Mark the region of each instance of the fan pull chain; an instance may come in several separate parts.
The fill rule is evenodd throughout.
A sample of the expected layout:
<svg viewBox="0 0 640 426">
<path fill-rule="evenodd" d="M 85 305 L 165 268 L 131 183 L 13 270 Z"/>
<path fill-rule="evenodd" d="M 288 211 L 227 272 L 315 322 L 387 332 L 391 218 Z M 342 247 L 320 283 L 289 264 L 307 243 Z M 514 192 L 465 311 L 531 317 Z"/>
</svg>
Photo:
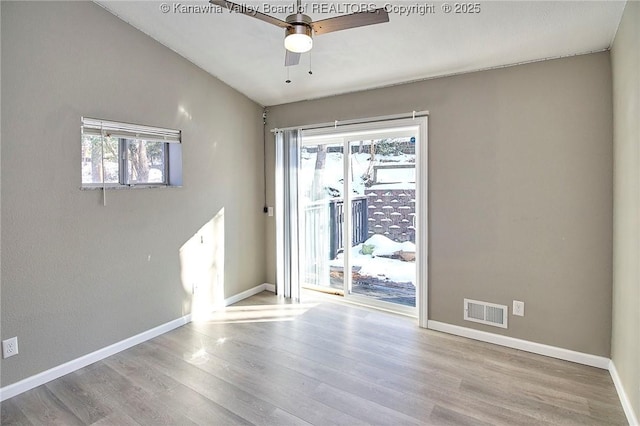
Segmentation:
<svg viewBox="0 0 640 426">
<path fill-rule="evenodd" d="M 312 70 L 311 59 L 311 52 L 309 52 L 309 69 L 308 74 L 311 75 L 313 74 Z"/>
<path fill-rule="evenodd" d="M 287 84 L 291 83 L 290 76 L 290 67 L 286 67 L 287 71 L 287 80 L 286 78 L 285 83 L 287 83 Z"/>
</svg>

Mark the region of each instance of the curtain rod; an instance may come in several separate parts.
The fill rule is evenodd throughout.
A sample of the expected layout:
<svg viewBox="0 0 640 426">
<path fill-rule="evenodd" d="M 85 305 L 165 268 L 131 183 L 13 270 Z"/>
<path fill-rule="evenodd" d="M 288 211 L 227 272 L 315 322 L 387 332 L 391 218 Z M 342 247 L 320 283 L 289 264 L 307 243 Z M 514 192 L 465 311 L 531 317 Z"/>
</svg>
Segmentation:
<svg viewBox="0 0 640 426">
<path fill-rule="evenodd" d="M 347 125 L 356 124 L 372 123 L 374 122 L 407 119 L 414 119 L 420 117 L 429 116 L 429 111 L 413 111 L 409 113 L 382 116 L 360 119 L 354 119 L 341 121 L 337 120 L 333 122 L 323 123 L 311 125 L 292 126 L 283 128 L 274 128 L 269 131 L 273 133 L 280 131 L 297 129 L 306 130 L 318 129 L 343 126 Z"/>
</svg>

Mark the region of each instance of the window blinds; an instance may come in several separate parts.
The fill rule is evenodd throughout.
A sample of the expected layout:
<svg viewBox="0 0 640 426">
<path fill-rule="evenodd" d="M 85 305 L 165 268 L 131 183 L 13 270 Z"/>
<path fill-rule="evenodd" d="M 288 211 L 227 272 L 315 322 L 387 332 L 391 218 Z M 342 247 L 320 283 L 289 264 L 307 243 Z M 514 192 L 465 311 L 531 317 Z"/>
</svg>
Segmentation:
<svg viewBox="0 0 640 426">
<path fill-rule="evenodd" d="M 93 135 L 129 139 L 142 139 L 148 141 L 153 141 L 169 143 L 181 143 L 181 131 L 169 129 L 132 124 L 82 117 L 82 131 L 83 135 Z"/>
</svg>

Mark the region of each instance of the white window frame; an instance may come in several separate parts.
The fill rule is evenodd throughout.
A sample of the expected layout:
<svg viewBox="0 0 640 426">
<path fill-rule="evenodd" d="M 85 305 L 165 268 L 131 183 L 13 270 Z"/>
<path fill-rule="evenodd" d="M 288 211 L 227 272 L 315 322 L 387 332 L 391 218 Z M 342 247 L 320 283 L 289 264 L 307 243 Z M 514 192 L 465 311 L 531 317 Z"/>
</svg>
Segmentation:
<svg viewBox="0 0 640 426">
<path fill-rule="evenodd" d="M 163 178 L 162 182 L 133 182 L 131 175 L 128 162 L 129 158 L 129 148 L 132 143 L 137 143 L 138 141 L 149 142 L 158 142 L 145 139 L 131 139 L 119 138 L 119 179 L 120 185 L 135 186 L 169 186 L 169 178 L 168 174 L 169 170 L 169 151 L 167 143 L 163 142 Z"/>
</svg>

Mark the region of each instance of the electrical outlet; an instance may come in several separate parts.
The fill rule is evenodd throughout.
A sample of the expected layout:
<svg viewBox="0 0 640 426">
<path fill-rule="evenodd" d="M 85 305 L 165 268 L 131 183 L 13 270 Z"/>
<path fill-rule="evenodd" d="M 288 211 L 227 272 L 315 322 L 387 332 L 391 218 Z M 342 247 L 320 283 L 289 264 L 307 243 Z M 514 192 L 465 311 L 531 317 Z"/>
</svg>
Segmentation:
<svg viewBox="0 0 640 426">
<path fill-rule="evenodd" d="M 513 315 L 520 316 L 524 316 L 524 302 L 520 301 L 515 301 L 514 299 L 513 304 L 513 311 L 512 309 Z"/>
<path fill-rule="evenodd" d="M 2 341 L 2 346 L 3 358 L 7 358 L 18 354 L 18 342 L 17 337 L 15 337 Z"/>
<path fill-rule="evenodd" d="M 268 216 L 272 217 L 274 214 L 274 208 L 272 207 L 267 207 L 267 210 Z"/>
</svg>

